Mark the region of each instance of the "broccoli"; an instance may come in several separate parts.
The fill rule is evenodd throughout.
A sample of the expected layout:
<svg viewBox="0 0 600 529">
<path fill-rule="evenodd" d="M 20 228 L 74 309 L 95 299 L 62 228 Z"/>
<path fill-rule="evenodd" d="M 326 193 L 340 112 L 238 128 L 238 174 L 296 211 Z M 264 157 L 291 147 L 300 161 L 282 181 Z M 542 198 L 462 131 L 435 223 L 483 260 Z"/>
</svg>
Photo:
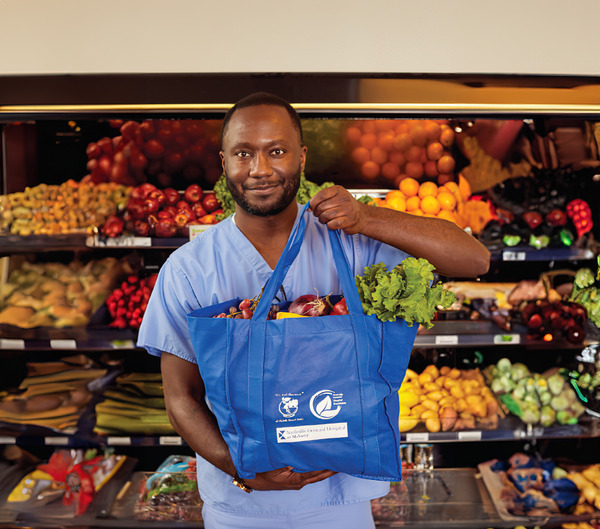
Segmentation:
<svg viewBox="0 0 600 529">
<path fill-rule="evenodd" d="M 521 420 L 527 424 L 537 424 L 540 420 L 540 409 L 535 404 L 528 402 L 522 404 L 522 409 Z"/>
</svg>

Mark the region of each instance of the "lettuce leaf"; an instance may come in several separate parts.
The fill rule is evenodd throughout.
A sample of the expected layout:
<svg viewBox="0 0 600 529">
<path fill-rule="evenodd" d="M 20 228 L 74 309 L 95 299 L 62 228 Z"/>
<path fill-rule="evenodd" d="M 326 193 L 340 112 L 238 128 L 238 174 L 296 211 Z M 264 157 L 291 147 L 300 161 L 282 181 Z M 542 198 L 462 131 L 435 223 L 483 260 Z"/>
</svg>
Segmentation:
<svg viewBox="0 0 600 529">
<path fill-rule="evenodd" d="M 363 275 L 356 275 L 355 280 L 365 314 L 374 315 L 383 321 L 394 321 L 398 318 L 404 319 L 410 327 L 416 322 L 429 329 L 433 326 L 432 322 L 439 307 L 446 308 L 456 301 L 456 296 L 443 288 L 441 282 L 432 285 L 434 277 L 433 273 L 434 267 L 426 259 L 408 258 L 388 272 L 384 262 L 365 267 Z"/>
</svg>

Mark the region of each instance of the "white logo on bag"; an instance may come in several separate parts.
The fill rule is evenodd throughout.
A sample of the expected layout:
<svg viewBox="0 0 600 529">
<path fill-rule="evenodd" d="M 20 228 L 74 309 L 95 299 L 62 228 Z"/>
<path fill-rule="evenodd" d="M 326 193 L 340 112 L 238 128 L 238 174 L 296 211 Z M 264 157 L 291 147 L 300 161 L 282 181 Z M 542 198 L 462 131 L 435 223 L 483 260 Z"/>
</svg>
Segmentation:
<svg viewBox="0 0 600 529">
<path fill-rule="evenodd" d="M 313 395 L 310 400 L 310 410 L 315 417 L 325 420 L 334 418 L 340 411 L 342 405 L 346 404 L 343 400 L 343 394 L 334 392 L 331 390 L 321 390 Z"/>
<path fill-rule="evenodd" d="M 298 410 L 298 400 L 290 397 L 282 397 L 281 401 L 279 404 L 279 410 L 282 415 L 287 418 L 294 417 Z"/>
</svg>

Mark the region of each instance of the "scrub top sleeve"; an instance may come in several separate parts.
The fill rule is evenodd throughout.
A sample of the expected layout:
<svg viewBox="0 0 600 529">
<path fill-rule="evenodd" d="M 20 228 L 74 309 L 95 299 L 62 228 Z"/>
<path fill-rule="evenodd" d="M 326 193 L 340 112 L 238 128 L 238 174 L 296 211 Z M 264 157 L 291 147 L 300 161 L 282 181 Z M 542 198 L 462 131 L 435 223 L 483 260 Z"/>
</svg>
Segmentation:
<svg viewBox="0 0 600 529">
<path fill-rule="evenodd" d="M 190 337 L 186 318 L 187 314 L 201 307 L 187 277 L 171 260 L 167 260 L 161 269 L 146 309 L 138 337 L 137 345 L 147 349 L 149 353 L 159 357 L 163 351 L 172 354 L 193 363 L 197 363 Z"/>
</svg>

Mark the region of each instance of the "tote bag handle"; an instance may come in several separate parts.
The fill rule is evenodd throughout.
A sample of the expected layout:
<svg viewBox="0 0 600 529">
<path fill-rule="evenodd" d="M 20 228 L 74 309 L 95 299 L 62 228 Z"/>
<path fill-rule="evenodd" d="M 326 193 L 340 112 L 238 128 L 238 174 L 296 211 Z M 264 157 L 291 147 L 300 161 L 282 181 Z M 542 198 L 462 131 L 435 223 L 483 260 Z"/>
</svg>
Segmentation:
<svg viewBox="0 0 600 529">
<path fill-rule="evenodd" d="M 289 238 L 275 269 L 264 289 L 250 323 L 248 346 L 248 409 L 264 409 L 263 382 L 267 316 L 274 297 L 281 285 L 291 265 L 297 256 L 303 241 L 305 229 L 305 214 L 308 208 L 308 203 L 302 210 L 300 219 Z M 335 265 L 346 301 L 357 345 L 357 350 L 362 352 L 357 358 L 361 380 L 361 390 L 363 409 L 373 409 L 377 402 L 373 383 L 368 382 L 366 375 L 369 361 L 367 331 L 362 306 L 351 268 L 341 245 L 341 237 L 338 230 L 328 230 Z M 255 461 L 268 460 L 268 454 L 264 421 L 257 421 L 252 425 L 251 440 L 246 448 L 253 451 Z M 376 438 L 363 439 L 365 455 L 370 462 L 377 462 L 379 458 L 379 446 Z M 241 465 L 241 453 L 238 461 Z"/>
</svg>

